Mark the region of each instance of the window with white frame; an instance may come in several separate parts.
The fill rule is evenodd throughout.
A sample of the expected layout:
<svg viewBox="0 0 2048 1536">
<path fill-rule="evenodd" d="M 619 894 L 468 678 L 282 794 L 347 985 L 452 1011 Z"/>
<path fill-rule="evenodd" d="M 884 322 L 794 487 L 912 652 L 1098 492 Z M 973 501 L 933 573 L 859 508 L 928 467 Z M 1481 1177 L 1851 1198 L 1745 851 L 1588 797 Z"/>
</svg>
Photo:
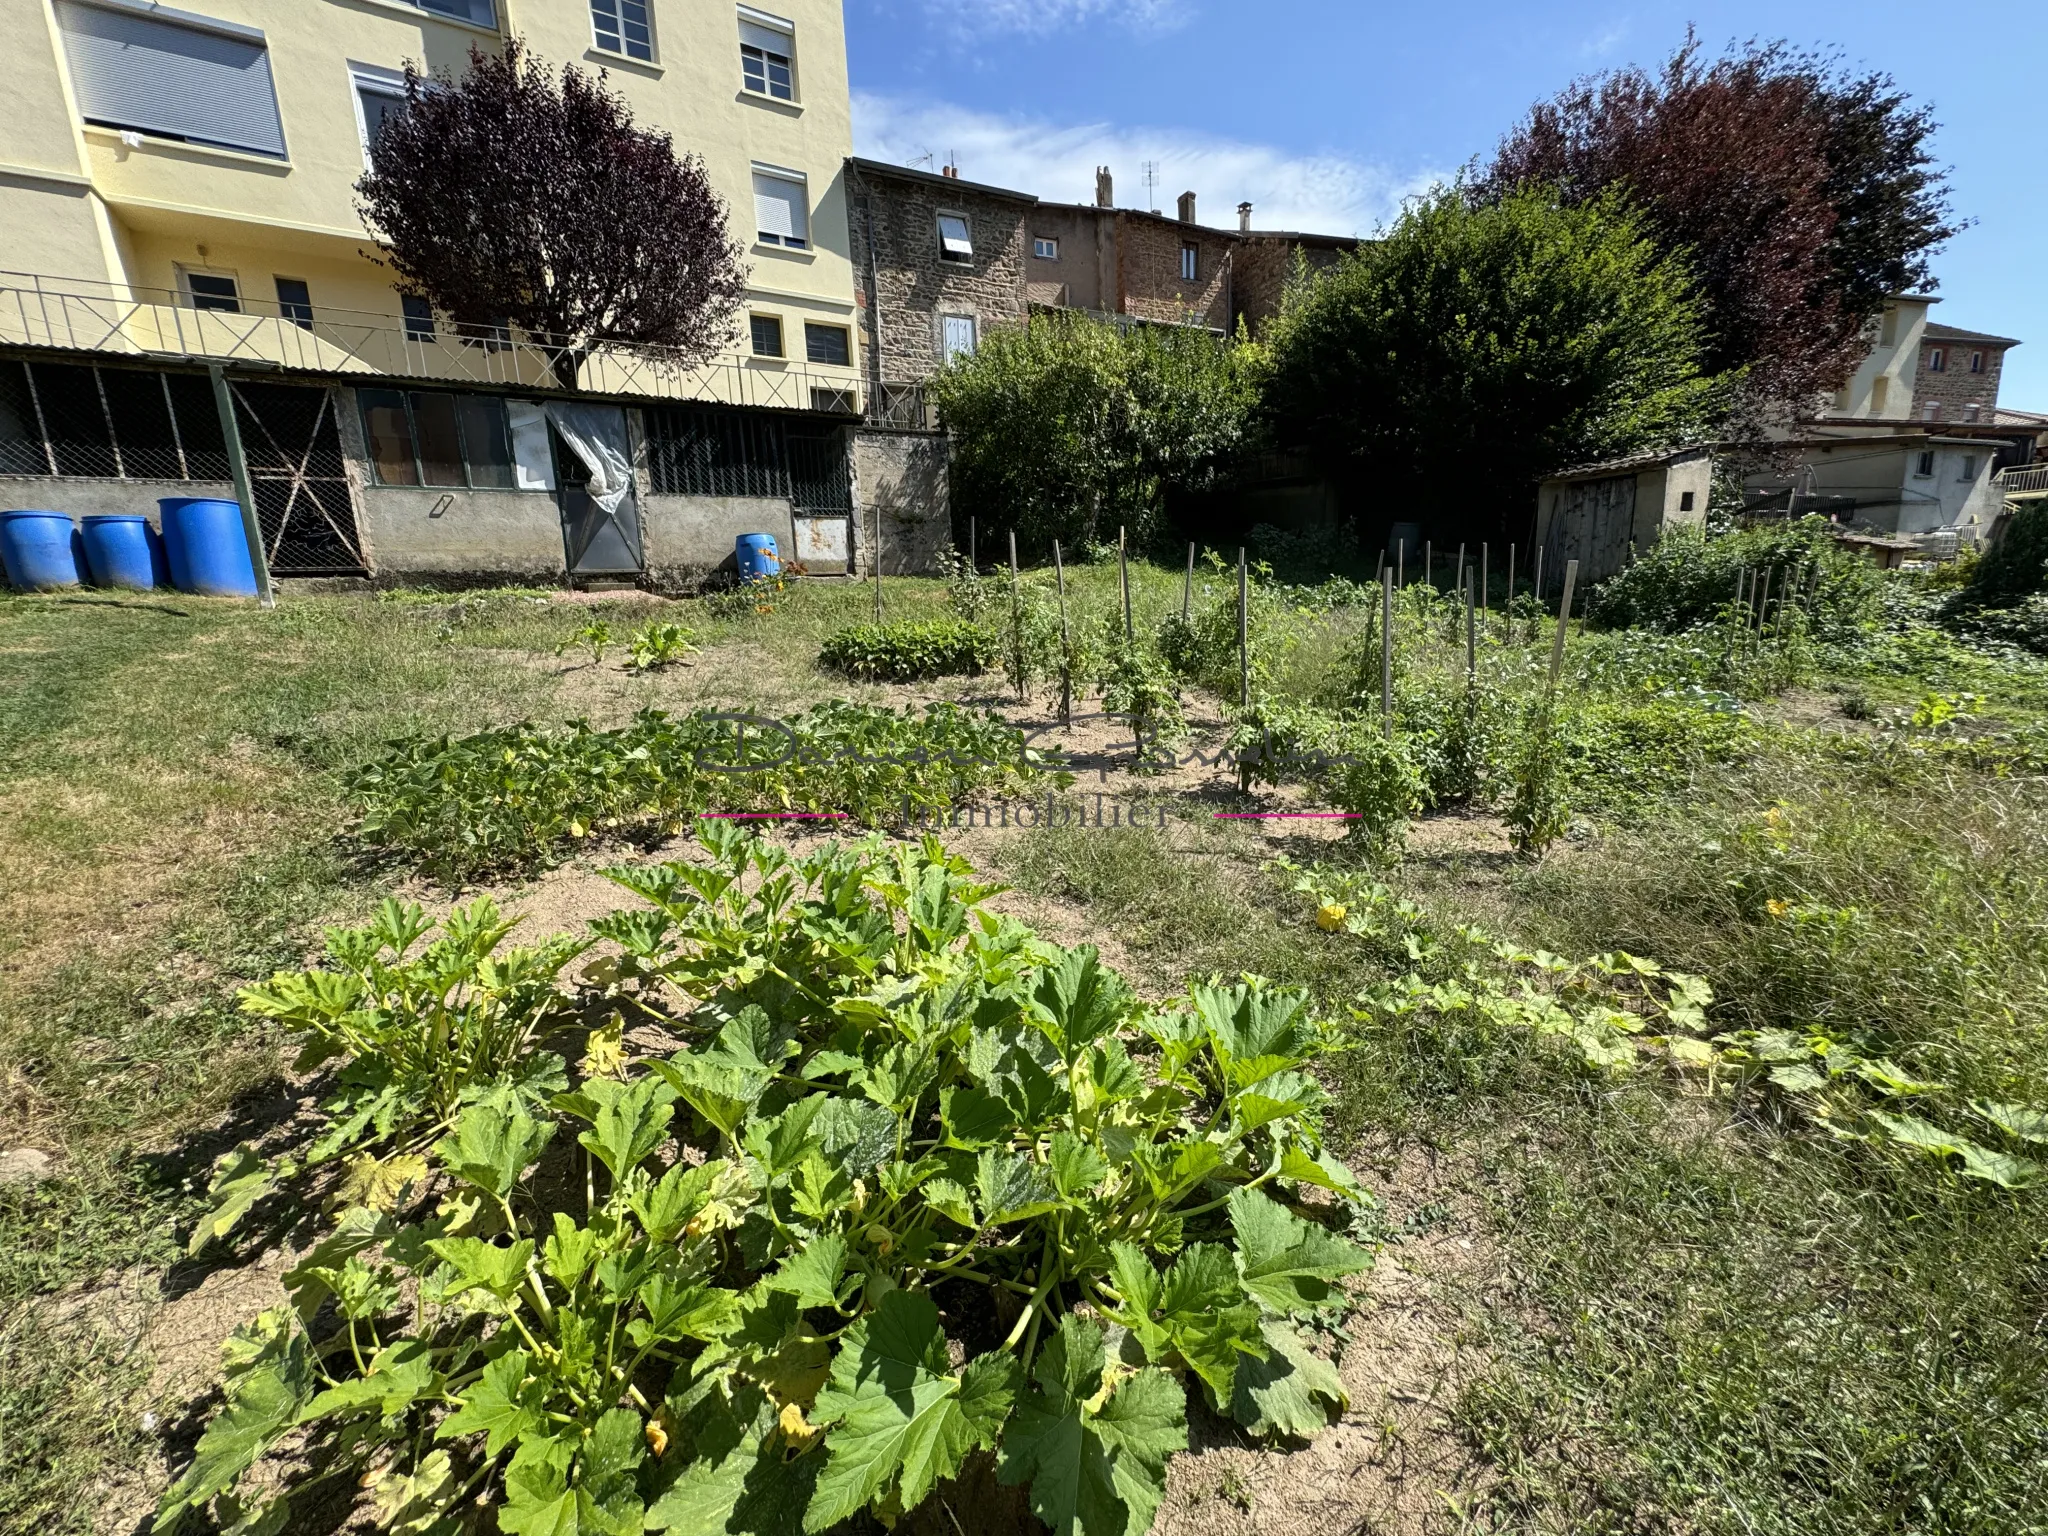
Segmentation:
<svg viewBox="0 0 2048 1536">
<path fill-rule="evenodd" d="M 1059 254 L 1057 238 L 1048 237 L 1034 237 L 1033 246 L 1033 256 L 1038 259 L 1057 260 Z"/>
<path fill-rule="evenodd" d="M 756 165 L 752 173 L 756 218 L 757 238 L 761 243 L 793 249 L 809 249 L 807 183 L 802 173 L 779 168 Z"/>
<path fill-rule="evenodd" d="M 265 35 L 258 28 L 176 12 L 59 0 L 56 12 L 80 114 L 91 124 L 284 159 L 286 148 Z"/>
<path fill-rule="evenodd" d="M 976 319 L 970 315 L 947 314 L 941 317 L 941 360 L 949 362 L 956 356 L 973 354 L 976 349 Z"/>
<path fill-rule="evenodd" d="M 795 101 L 794 62 L 794 24 L 788 20 L 742 5 L 738 10 L 743 86 L 747 90 L 783 101 Z"/>
<path fill-rule="evenodd" d="M 439 15 L 481 26 L 495 29 L 497 24 L 494 0 L 411 0 L 418 8 Z"/>
<path fill-rule="evenodd" d="M 963 263 L 971 261 L 973 251 L 969 221 L 962 215 L 941 212 L 937 216 L 940 259 Z"/>
<path fill-rule="evenodd" d="M 185 297 L 191 308 L 197 310 L 233 313 L 241 313 L 241 299 L 236 276 L 233 272 L 187 267 L 180 267 L 179 274 Z"/>
<path fill-rule="evenodd" d="M 359 131 L 367 165 L 378 136 L 386 122 L 404 109 L 407 101 L 402 71 L 352 62 L 349 67 L 356 106 Z"/>
<path fill-rule="evenodd" d="M 1969 371 L 1974 374 L 1982 374 L 1985 370 L 1985 354 L 1981 351 L 1974 351 L 1970 353 Z"/>
<path fill-rule="evenodd" d="M 652 62 L 655 56 L 649 0 L 590 0 L 595 45 L 598 49 L 641 61 Z"/>
<path fill-rule="evenodd" d="M 1940 402 L 1924 402 L 1922 409 L 1922 419 L 1926 422 L 1933 422 L 1940 419 Z"/>
<path fill-rule="evenodd" d="M 1181 248 L 1180 261 L 1180 275 L 1182 280 L 1191 282 L 1198 279 L 1198 247 L 1191 243 L 1184 243 Z"/>
<path fill-rule="evenodd" d="M 1927 367 L 1928 371 L 1937 373 L 1945 371 L 1945 353 L 1943 348 L 1931 348 L 1927 355 Z"/>
<path fill-rule="evenodd" d="M 1916 478 L 1932 478 L 1935 472 L 1935 454 L 1931 451 L 1922 451 L 1917 456 L 1915 470 Z"/>
</svg>

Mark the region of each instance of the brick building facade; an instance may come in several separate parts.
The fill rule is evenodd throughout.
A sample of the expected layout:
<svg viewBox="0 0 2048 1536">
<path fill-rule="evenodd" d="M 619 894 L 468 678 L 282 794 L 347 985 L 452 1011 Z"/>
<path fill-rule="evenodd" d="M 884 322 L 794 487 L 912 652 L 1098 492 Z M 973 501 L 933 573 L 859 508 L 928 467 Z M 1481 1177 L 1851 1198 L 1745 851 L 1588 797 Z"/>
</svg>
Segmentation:
<svg viewBox="0 0 2048 1536">
<path fill-rule="evenodd" d="M 1913 385 L 1913 419 L 1924 422 L 1963 423 L 1992 423 L 1995 413 L 2005 351 L 2018 343 L 2015 339 L 1974 332 L 1930 322 L 1924 327 Z"/>
</svg>

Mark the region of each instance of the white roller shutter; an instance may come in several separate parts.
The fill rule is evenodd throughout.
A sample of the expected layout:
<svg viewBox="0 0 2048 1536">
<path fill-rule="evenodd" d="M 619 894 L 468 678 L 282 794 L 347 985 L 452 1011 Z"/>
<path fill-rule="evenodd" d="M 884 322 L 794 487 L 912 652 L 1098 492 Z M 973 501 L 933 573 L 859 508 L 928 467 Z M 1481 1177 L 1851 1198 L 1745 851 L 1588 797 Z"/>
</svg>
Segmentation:
<svg viewBox="0 0 2048 1536">
<path fill-rule="evenodd" d="M 90 122 L 171 136 L 283 158 L 286 150 L 266 46 L 260 34 L 224 23 L 219 31 L 199 21 L 169 20 L 181 13 L 158 10 L 151 14 L 120 8 L 60 0 L 57 11 L 81 113 Z"/>
<path fill-rule="evenodd" d="M 740 39 L 743 45 L 759 48 L 764 52 L 788 58 L 793 55 L 793 24 L 762 12 L 752 11 L 742 8 L 739 15 Z"/>
<path fill-rule="evenodd" d="M 758 233 L 775 236 L 786 242 L 808 242 L 807 200 L 805 184 L 792 179 L 757 170 L 752 173 Z"/>
</svg>

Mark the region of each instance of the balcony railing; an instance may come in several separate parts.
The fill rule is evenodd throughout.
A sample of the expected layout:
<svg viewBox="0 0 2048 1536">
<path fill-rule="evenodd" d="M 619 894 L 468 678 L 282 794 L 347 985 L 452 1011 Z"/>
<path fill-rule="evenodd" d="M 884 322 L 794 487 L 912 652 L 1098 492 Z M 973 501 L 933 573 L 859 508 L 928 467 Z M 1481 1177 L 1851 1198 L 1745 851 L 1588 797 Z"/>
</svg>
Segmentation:
<svg viewBox="0 0 2048 1536">
<path fill-rule="evenodd" d="M 198 308 L 182 293 L 0 272 L 0 344 L 160 359 L 183 359 L 321 374 L 507 386 L 539 392 L 562 391 L 557 365 L 571 350 L 507 330 L 469 331 L 440 320 L 430 328 L 379 314 L 316 307 L 309 316 L 244 298 L 235 309 Z M 576 392 L 851 414 L 859 412 L 858 377 L 851 369 L 822 370 L 800 361 L 765 363 L 733 351 L 695 362 L 658 346 L 601 345 L 580 359 Z"/>
<path fill-rule="evenodd" d="M 1997 477 L 1999 488 L 2004 495 L 2031 495 L 2048 494 L 2048 464 L 2009 467 L 2000 471 Z"/>
</svg>

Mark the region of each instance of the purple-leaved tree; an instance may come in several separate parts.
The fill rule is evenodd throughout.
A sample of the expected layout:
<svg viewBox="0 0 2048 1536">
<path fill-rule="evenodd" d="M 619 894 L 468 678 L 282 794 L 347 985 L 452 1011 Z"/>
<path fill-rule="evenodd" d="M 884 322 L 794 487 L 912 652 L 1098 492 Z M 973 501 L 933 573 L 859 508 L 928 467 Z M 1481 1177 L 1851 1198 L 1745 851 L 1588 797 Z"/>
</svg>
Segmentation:
<svg viewBox="0 0 2048 1536">
<path fill-rule="evenodd" d="M 739 244 L 728 235 L 726 208 L 696 154 L 677 154 L 669 134 L 636 126 L 627 103 L 598 77 L 565 65 L 558 79 L 514 39 L 496 56 L 472 49 L 468 71 L 459 81 L 406 68 L 406 107 L 387 118 L 371 149 L 372 169 L 356 184 L 359 211 L 405 291 L 426 298 L 469 333 L 489 335 L 509 322 L 553 352 L 556 378 L 570 388 L 593 348 L 618 343 L 667 349 L 683 365 L 701 360 L 727 343 L 746 282 Z"/>
</svg>

